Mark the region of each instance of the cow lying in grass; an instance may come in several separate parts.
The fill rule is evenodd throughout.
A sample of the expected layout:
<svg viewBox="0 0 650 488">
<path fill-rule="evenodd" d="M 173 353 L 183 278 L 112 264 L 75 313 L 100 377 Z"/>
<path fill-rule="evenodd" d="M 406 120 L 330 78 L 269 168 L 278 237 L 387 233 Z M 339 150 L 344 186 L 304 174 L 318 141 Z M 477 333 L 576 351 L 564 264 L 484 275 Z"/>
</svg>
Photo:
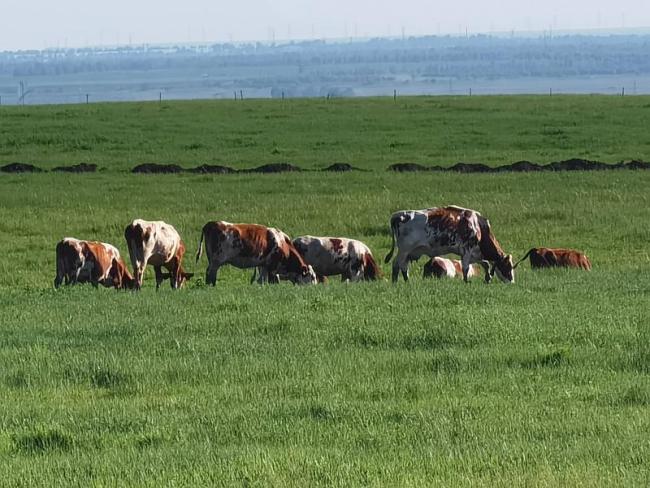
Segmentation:
<svg viewBox="0 0 650 488">
<path fill-rule="evenodd" d="M 116 247 L 106 243 L 81 240 L 73 238 L 65 238 L 56 245 L 56 276 L 53 284 L 57 288 L 62 284 L 90 283 L 96 287 L 100 285 L 107 287 L 113 287 L 117 289 L 133 289 L 135 281 L 129 272 Z"/>
<path fill-rule="evenodd" d="M 424 265 L 423 272 L 423 278 L 429 278 L 433 277 L 440 278 L 448 278 L 463 277 L 462 264 L 460 260 L 453 260 L 437 256 L 434 257 Z M 469 278 L 479 275 L 480 271 L 477 265 L 471 264 L 467 276 Z"/>
<path fill-rule="evenodd" d="M 530 258 L 530 264 L 532 269 L 536 269 L 552 267 L 556 267 L 577 268 L 589 271 L 592 267 L 591 263 L 586 255 L 575 250 L 569 249 L 557 249 L 540 247 L 542 248 L 532 248 L 514 265 L 516 267 L 527 258 Z"/>
</svg>

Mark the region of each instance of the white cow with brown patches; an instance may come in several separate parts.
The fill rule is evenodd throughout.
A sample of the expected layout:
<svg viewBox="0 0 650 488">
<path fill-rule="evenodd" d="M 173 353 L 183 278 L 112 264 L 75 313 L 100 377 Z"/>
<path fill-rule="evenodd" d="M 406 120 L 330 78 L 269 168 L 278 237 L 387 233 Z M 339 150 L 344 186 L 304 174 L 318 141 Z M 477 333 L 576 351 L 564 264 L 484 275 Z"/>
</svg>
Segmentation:
<svg viewBox="0 0 650 488">
<path fill-rule="evenodd" d="M 192 277 L 194 273 L 186 273 L 182 267 L 182 262 L 185 251 L 185 246 L 178 232 L 173 226 L 162 221 L 148 221 L 137 219 L 126 227 L 125 234 L 135 278 L 137 290 L 141 288 L 145 269 L 148 264 L 153 264 L 156 276 L 156 285 L 158 289 L 164 279 L 170 278 L 171 288 L 176 289 L 181 288 L 185 282 Z M 162 267 L 166 268 L 170 273 L 162 273 Z"/>
<path fill-rule="evenodd" d="M 227 263 L 240 269 L 253 268 L 259 269 L 259 282 L 277 283 L 282 276 L 296 284 L 316 284 L 316 275 L 312 267 L 306 264 L 299 252 L 295 248 L 287 234 L 278 229 L 257 224 L 249 224 L 241 223 L 235 224 L 224 221 L 214 221 L 204 224 L 196 255 L 196 263 L 202 255 L 204 240 L 208 266 L 206 273 L 206 284 L 216 285 L 219 268 Z"/>
<path fill-rule="evenodd" d="M 398 251 L 392 266 L 392 281 L 397 282 L 400 270 L 405 281 L 408 280 L 408 271 L 409 263 L 418 259 L 423 255 L 433 257 L 452 253 L 461 256 L 462 269 L 464 280 L 467 281 L 471 263 L 480 263 L 485 270 L 485 281 L 489 282 L 495 272 L 501 280 L 507 283 L 514 283 L 514 267 L 511 255 L 504 253 L 491 228 L 489 221 L 479 213 L 473 210 L 455 206 L 448 206 L 417 210 L 396 211 L 391 217 L 390 224 L 392 247 L 384 262 L 389 263 L 397 245 Z"/>
<path fill-rule="evenodd" d="M 56 247 L 56 276 L 53 284 L 57 289 L 63 282 L 67 285 L 71 284 L 91 282 L 95 287 L 100 284 L 107 287 L 124 288 L 133 288 L 134 281 L 121 257 L 117 248 L 111 244 L 95 241 L 90 241 L 67 237 L 61 240 Z"/>
<path fill-rule="evenodd" d="M 306 263 L 312 266 L 321 282 L 323 277 L 341 275 L 342 279 L 354 282 L 362 280 L 376 280 L 382 276 L 381 270 L 377 264 L 369 248 L 362 242 L 357 240 L 339 237 L 316 237 L 307 235 L 299 237 L 293 240 L 293 244 L 302 256 Z"/>
</svg>

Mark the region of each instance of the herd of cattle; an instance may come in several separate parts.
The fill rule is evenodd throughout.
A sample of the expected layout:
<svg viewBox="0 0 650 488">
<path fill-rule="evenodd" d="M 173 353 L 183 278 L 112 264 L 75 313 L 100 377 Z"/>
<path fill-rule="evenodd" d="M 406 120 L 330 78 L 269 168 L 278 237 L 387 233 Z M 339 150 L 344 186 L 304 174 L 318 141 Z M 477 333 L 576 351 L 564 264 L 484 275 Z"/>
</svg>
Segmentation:
<svg viewBox="0 0 650 488">
<path fill-rule="evenodd" d="M 392 265 L 392 281 L 397 282 L 400 272 L 407 281 L 409 264 L 424 255 L 431 258 L 424 267 L 424 277 L 449 277 L 462 276 L 465 281 L 484 270 L 485 281 L 489 283 L 495 274 L 506 283 L 514 283 L 514 271 L 520 262 L 529 257 L 532 268 L 553 267 L 572 267 L 590 270 L 592 265 L 584 254 L 568 249 L 533 248 L 515 264 L 511 255 L 505 254 L 493 233 L 489 221 L 475 210 L 453 206 L 395 212 L 389 220 L 393 246 L 384 261 L 388 264 L 397 246 L 397 253 Z M 203 227 L 196 256 L 196 263 L 201 257 L 204 245 L 208 263 L 205 278 L 207 284 L 215 285 L 220 267 L 229 264 L 242 269 L 252 267 L 259 283 L 275 283 L 285 279 L 297 284 L 312 284 L 326 281 L 327 277 L 340 275 L 345 281 L 374 280 L 381 277 L 382 273 L 369 248 L 356 239 L 304 236 L 292 240 L 280 230 L 255 224 L 233 224 L 222 221 L 209 222 Z M 147 264 L 154 266 L 157 289 L 168 278 L 173 289 L 179 288 L 194 275 L 185 271 L 182 265 L 186 247 L 176 229 L 165 222 L 136 219 L 127 226 L 124 233 L 133 270 L 132 275 L 116 247 L 102 242 L 65 238 L 56 245 L 56 275 L 54 286 L 88 282 L 118 289 L 140 289 Z M 446 254 L 457 254 L 461 260 L 452 260 L 441 257 Z"/>
</svg>

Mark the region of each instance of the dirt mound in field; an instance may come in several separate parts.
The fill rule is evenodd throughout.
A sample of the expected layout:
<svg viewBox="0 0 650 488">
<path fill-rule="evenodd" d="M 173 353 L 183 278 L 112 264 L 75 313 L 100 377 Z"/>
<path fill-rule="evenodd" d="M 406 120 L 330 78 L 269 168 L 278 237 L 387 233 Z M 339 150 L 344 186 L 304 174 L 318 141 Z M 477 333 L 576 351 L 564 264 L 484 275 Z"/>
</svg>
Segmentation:
<svg viewBox="0 0 650 488">
<path fill-rule="evenodd" d="M 493 168 L 481 163 L 464 163 L 460 162 L 446 169 L 448 171 L 464 173 L 487 173 L 495 171 Z"/>
<path fill-rule="evenodd" d="M 642 161 L 637 160 L 633 160 L 628 162 L 621 162 L 618 166 L 623 169 L 638 170 L 650 170 L 650 163 Z"/>
<path fill-rule="evenodd" d="M 206 164 L 190 169 L 189 172 L 201 174 L 228 174 L 238 172 L 233 168 L 229 167 L 220 165 L 211 165 Z"/>
<path fill-rule="evenodd" d="M 148 163 L 144 163 L 146 164 L 141 164 L 134 167 L 131 172 L 133 173 L 156 174 L 173 174 L 180 173 L 184 171 L 184 169 L 178 165 L 174 164 L 166 164 Z"/>
<path fill-rule="evenodd" d="M 388 168 L 389 171 L 400 172 L 411 172 L 426 171 L 430 171 L 430 168 L 417 163 L 398 163 L 390 166 Z"/>
<path fill-rule="evenodd" d="M 336 172 L 346 172 L 355 170 L 359 170 L 358 169 L 347 163 L 335 163 L 321 170 L 323 171 Z"/>
<path fill-rule="evenodd" d="M 608 164 L 596 161 L 592 161 L 576 158 L 558 162 L 553 162 L 545 166 L 545 170 L 556 171 L 581 171 L 602 170 L 611 169 L 614 167 Z"/>
<path fill-rule="evenodd" d="M 243 170 L 243 172 L 258 173 L 263 173 L 268 174 L 272 173 L 293 172 L 298 172 L 303 170 L 298 167 L 288 163 L 273 163 L 264 165 L 251 169 Z"/>
<path fill-rule="evenodd" d="M 97 172 L 97 165 L 95 164 L 80 163 L 75 165 L 67 166 L 59 166 L 52 169 L 52 171 L 57 172 L 82 173 Z"/>
<path fill-rule="evenodd" d="M 539 165 L 535 163 L 528 161 L 520 161 L 509 165 L 505 165 L 495 168 L 495 171 L 500 172 L 535 172 L 545 170 L 544 166 Z"/>
<path fill-rule="evenodd" d="M 11 163 L 4 166 L 0 167 L 0 171 L 7 173 L 15 173 L 36 172 L 42 172 L 42 169 L 30 164 L 22 163 Z"/>
</svg>

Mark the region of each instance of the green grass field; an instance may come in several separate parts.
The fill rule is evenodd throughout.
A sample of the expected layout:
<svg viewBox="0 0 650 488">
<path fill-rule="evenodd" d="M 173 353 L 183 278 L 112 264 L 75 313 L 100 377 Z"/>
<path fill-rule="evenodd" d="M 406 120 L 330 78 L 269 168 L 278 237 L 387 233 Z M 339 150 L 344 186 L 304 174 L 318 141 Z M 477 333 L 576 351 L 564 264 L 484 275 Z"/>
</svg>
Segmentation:
<svg viewBox="0 0 650 488">
<path fill-rule="evenodd" d="M 635 171 L 531 174 L 392 174 L 382 170 L 392 162 L 453 163 L 461 159 L 497 164 L 522 159 L 542 161 L 577 156 L 613 161 L 647 156 L 647 98 L 566 97 L 477 97 L 462 99 L 357 100 L 269 102 L 207 102 L 12 108 L 0 107 L 1 159 L 51 165 L 88 161 L 110 168 L 93 175 L 0 175 L 0 486 L 456 486 L 495 485 L 642 486 L 650 483 L 650 232 L 648 214 L 650 174 Z M 364 239 L 382 262 L 390 244 L 387 219 L 394 210 L 452 203 L 475 208 L 488 217 L 504 249 L 518 257 L 534 245 L 565 246 L 585 250 L 595 265 L 591 273 L 561 270 L 533 272 L 525 264 L 517 270 L 517 284 L 421 280 L 419 262 L 409 283 L 331 284 L 313 287 L 248 285 L 249 272 L 225 268 L 215 289 L 202 286 L 205 258 L 197 265 L 192 261 L 202 224 L 211 219 L 262 223 L 279 227 L 291 234 L 340 235 Z M 199 274 L 185 290 L 155 289 L 151 269 L 140 294 L 79 286 L 54 291 L 54 246 L 67 235 L 113 242 L 126 254 L 122 229 L 135 217 L 166 220 L 177 227 L 188 246 L 187 267 Z M 367 173 L 205 176 L 133 176 L 122 171 L 139 162 L 218 163 L 242 167 L 283 160 L 314 168 L 339 160 L 375 170 Z M 86 141 L 102 132 L 109 141 L 90 143 L 92 149 L 66 148 L 70 140 Z M 258 132 L 247 147 L 224 143 L 243 131 Z M 178 114 L 178 132 L 170 131 L 171 114 Z M 48 137 L 58 141 L 48 146 L 34 142 Z M 206 146 L 193 151 L 182 147 L 195 142 Z M 288 119 L 272 117 L 290 111 Z"/>
<path fill-rule="evenodd" d="M 409 162 L 449 166 L 459 161 L 482 162 L 493 165 L 529 160 L 543 163 L 575 157 L 615 162 L 624 159 L 643 159 L 650 150 L 647 128 L 650 111 L 650 97 L 566 96 L 493 96 L 489 97 L 417 97 L 393 99 L 340 99 L 213 101 L 96 104 L 72 106 L 0 107 L 0 163 L 18 161 L 49 167 L 82 162 L 95 163 L 110 170 L 125 170 L 143 162 L 174 163 L 190 166 L 206 163 L 245 168 L 271 162 L 290 162 L 308 169 L 324 167 L 334 162 L 347 162 L 363 168 L 385 169 L 390 163 Z"/>
</svg>

